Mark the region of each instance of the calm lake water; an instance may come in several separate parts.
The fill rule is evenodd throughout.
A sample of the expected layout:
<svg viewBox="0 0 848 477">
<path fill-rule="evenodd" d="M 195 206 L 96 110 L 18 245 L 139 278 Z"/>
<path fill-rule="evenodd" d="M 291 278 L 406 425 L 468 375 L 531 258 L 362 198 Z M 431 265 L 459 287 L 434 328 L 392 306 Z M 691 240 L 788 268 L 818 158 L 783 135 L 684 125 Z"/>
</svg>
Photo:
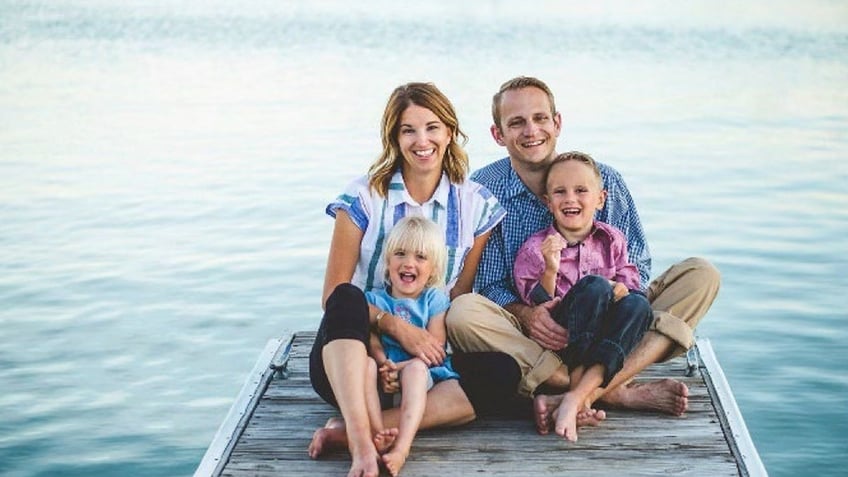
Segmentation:
<svg viewBox="0 0 848 477">
<path fill-rule="evenodd" d="M 770 475 L 840 475 L 848 466 L 848 313 L 845 306 L 848 274 L 848 5 L 838 1 L 751 1 L 719 6 L 709 1 L 586 4 L 582 2 L 434 2 L 406 7 L 382 0 L 355 2 L 217 1 L 0 1 L 0 389 L 0 474 L 8 476 L 175 476 L 192 474 L 266 341 L 289 330 L 315 329 L 331 223 L 323 208 L 351 178 L 364 172 L 379 151 L 378 122 L 389 93 L 397 84 L 415 80 L 433 81 L 453 100 L 469 138 L 468 148 L 475 168 L 506 155 L 488 136 L 490 97 L 504 80 L 521 74 L 538 76 L 552 85 L 566 122 L 560 149 L 581 149 L 620 169 L 635 195 L 654 256 L 654 274 L 690 254 L 710 258 L 723 272 L 722 292 L 698 332 L 711 340 Z"/>
</svg>

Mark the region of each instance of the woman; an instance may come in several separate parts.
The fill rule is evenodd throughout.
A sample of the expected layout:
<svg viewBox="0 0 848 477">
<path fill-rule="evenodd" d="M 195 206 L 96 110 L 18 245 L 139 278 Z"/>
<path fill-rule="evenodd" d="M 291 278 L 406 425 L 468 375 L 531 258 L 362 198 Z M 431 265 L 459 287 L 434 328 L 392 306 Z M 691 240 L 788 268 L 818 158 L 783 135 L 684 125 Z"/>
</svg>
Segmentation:
<svg viewBox="0 0 848 477">
<path fill-rule="evenodd" d="M 366 348 L 372 327 L 398 341 L 406 351 L 430 365 L 441 364 L 445 358 L 443 346 L 430 333 L 365 303 L 364 291 L 383 287 L 384 266 L 380 258 L 386 236 L 395 223 L 406 215 L 422 215 L 436 222 L 444 232 L 448 255 L 445 282 L 451 298 L 470 291 L 482 251 L 491 231 L 505 215 L 505 211 L 485 188 L 467 180 L 468 158 L 462 146 L 466 139 L 450 101 L 433 85 L 428 83 L 410 83 L 396 88 L 390 97 L 381 122 L 382 152 L 365 176 L 351 183 L 339 197 L 327 207 L 327 213 L 335 218 L 323 292 L 324 315 L 310 357 L 310 377 L 314 389 L 324 400 L 340 409 L 344 422 L 331 420 L 326 429 L 317 431 L 309 450 L 313 458 L 345 436 L 353 461 L 348 476 L 377 475 L 379 458 L 369 424 L 365 401 L 367 377 L 372 371 Z M 456 379 L 439 382 L 428 393 L 427 404 L 421 428 L 462 424 L 475 419 L 474 409 Z M 384 411 L 385 427 L 397 427 L 397 409 Z M 494 359 L 509 358 L 498 353 Z"/>
</svg>

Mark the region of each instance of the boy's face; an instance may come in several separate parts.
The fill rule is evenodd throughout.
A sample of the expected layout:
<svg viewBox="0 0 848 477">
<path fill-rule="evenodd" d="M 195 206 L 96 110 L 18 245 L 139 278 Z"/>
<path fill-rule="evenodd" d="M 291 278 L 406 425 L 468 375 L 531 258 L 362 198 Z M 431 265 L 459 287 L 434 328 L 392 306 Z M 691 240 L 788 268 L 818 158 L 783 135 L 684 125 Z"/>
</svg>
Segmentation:
<svg viewBox="0 0 848 477">
<path fill-rule="evenodd" d="M 578 161 L 571 160 L 554 164 L 549 172 L 545 195 L 549 209 L 553 216 L 557 228 L 564 236 L 588 233 L 591 229 L 596 210 L 603 208 L 606 194 L 601 188 L 599 180 L 590 166 Z"/>
<path fill-rule="evenodd" d="M 420 252 L 415 252 L 399 249 L 391 254 L 388 261 L 387 268 L 391 285 L 391 295 L 396 298 L 417 298 L 424 290 L 433 272 L 433 265 L 427 256 Z"/>
<path fill-rule="evenodd" d="M 532 169 L 543 170 L 554 156 L 557 138 L 561 130 L 561 118 L 559 114 L 552 114 L 551 105 L 545 92 L 535 87 L 526 87 L 521 89 L 505 91 L 500 100 L 500 125 L 492 125 L 491 132 L 496 142 L 506 148 L 512 161 L 519 163 L 524 167 Z"/>
</svg>

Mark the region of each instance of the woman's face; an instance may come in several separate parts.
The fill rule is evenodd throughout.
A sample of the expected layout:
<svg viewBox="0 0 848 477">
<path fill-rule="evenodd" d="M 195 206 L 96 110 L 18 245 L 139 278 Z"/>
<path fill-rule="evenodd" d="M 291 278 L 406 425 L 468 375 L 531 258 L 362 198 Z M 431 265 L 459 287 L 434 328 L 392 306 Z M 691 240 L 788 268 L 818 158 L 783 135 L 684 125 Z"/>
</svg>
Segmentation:
<svg viewBox="0 0 848 477">
<path fill-rule="evenodd" d="M 399 147 L 404 159 L 403 169 L 406 174 L 441 175 L 444 156 L 451 139 L 451 131 L 432 111 L 424 107 L 412 104 L 401 115 L 398 136 Z"/>
</svg>

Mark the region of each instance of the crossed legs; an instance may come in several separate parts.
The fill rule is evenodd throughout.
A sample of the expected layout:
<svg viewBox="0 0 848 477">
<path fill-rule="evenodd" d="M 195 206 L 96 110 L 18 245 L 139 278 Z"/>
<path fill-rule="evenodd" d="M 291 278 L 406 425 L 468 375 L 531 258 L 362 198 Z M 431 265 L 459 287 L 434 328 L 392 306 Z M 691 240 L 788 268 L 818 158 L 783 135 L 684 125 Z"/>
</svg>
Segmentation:
<svg viewBox="0 0 848 477">
<path fill-rule="evenodd" d="M 637 346 L 626 358 L 621 369 L 605 388 L 600 388 L 593 393 L 590 402 L 598 401 L 612 408 L 621 408 L 658 411 L 674 415 L 681 415 L 688 407 L 688 390 L 683 383 L 670 379 L 632 385 L 631 379 L 648 366 L 680 354 L 692 345 L 694 329 L 709 309 L 719 290 L 720 275 L 717 269 L 706 260 L 699 258 L 690 258 L 672 266 L 649 286 L 647 293 L 654 315 L 654 321 Z M 453 303 L 448 315 L 448 333 L 452 343 L 464 351 L 503 351 L 515 358 L 522 372 L 522 394 L 531 394 L 554 373 L 558 366 L 550 366 L 551 351 L 542 348 L 523 334 L 514 316 L 480 295 L 469 294 L 458 297 Z M 539 429 L 552 423 L 550 414 L 563 399 L 560 395 L 537 397 L 533 409 Z"/>
</svg>

